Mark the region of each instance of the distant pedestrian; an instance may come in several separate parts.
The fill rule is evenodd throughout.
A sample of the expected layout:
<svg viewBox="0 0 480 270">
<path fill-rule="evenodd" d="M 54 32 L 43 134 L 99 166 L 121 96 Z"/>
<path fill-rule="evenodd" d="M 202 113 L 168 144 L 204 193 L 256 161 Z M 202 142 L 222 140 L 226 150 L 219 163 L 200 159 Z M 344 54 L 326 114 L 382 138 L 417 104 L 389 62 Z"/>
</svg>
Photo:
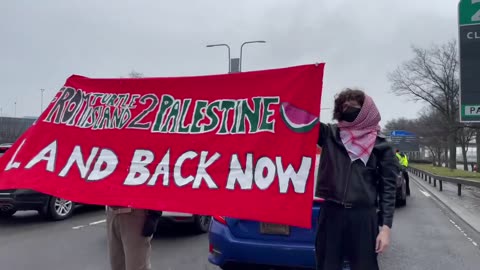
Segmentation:
<svg viewBox="0 0 480 270">
<path fill-rule="evenodd" d="M 407 196 L 410 196 L 409 176 L 407 169 L 409 164 L 407 155 L 404 153 L 399 151 L 399 149 L 396 149 L 396 155 L 398 159 L 401 166 L 401 171 L 406 182 L 406 192 Z"/>
<path fill-rule="evenodd" d="M 107 216 L 107 235 L 111 270 L 151 270 L 151 241 L 161 215 L 161 212 L 123 207 L 106 206 Z"/>
<path fill-rule="evenodd" d="M 385 251 L 390 243 L 390 230 L 392 226 L 395 207 L 396 180 L 399 170 L 393 150 L 387 142 L 385 138 L 380 136 L 379 131 L 380 114 L 371 97 L 359 90 L 348 89 L 336 95 L 334 111 L 334 117 L 338 124 L 321 124 L 318 145 L 323 149 L 319 169 L 315 195 L 326 200 L 320 214 L 315 246 L 316 254 L 317 270 L 337 270 L 341 269 L 344 257 L 348 261 L 352 270 L 378 270 L 377 254 Z M 377 215 L 377 207 L 380 212 L 380 220 Z"/>
</svg>

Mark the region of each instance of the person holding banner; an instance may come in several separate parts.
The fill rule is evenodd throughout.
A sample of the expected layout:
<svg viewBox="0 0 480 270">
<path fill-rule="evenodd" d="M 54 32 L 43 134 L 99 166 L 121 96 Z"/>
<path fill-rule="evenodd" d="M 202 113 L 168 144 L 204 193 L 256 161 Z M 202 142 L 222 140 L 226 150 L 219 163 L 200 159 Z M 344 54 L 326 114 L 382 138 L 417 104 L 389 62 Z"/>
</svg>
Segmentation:
<svg viewBox="0 0 480 270">
<path fill-rule="evenodd" d="M 106 206 L 107 216 L 106 222 L 107 226 L 107 235 L 111 270 L 152 270 L 150 261 L 151 251 L 151 240 L 157 226 L 161 212 L 123 207 Z"/>
<path fill-rule="evenodd" d="M 318 144 L 322 149 L 322 155 L 320 163 L 315 195 L 325 199 L 325 204 L 320 213 L 315 243 L 317 270 L 340 270 L 344 259 L 348 260 L 352 270 L 363 269 L 373 270 L 378 269 L 377 254 L 384 252 L 390 243 L 390 231 L 392 226 L 395 207 L 395 198 L 396 178 L 399 172 L 393 149 L 380 134 L 379 124 L 381 116 L 371 97 L 359 90 L 347 89 L 337 95 L 335 100 L 334 119 L 338 121 L 337 125 L 321 123 Z"/>
</svg>

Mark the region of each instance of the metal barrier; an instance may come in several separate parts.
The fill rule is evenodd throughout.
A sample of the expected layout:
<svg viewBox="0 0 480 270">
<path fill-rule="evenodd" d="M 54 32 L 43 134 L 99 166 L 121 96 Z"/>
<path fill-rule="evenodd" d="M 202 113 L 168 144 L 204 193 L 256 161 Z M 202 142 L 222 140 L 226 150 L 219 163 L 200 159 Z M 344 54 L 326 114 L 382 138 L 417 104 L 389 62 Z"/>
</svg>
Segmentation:
<svg viewBox="0 0 480 270">
<path fill-rule="evenodd" d="M 410 167 L 409 166 L 408 171 L 421 178 L 422 180 L 427 181 L 431 184 L 433 179 L 433 184 L 435 188 L 437 185 L 437 180 L 439 183 L 439 190 L 443 192 L 443 182 L 447 182 L 457 184 L 457 192 L 458 196 L 461 196 L 462 186 L 462 185 L 466 186 L 470 186 L 480 188 L 480 181 L 474 181 L 466 179 L 460 178 L 454 178 L 436 175 L 416 168 Z"/>
</svg>

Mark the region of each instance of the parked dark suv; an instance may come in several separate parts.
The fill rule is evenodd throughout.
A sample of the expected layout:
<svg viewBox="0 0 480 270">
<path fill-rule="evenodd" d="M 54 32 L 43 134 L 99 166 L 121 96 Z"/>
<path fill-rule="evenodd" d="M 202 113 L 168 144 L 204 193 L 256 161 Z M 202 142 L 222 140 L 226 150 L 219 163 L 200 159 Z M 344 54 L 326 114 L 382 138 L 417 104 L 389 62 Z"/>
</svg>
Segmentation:
<svg viewBox="0 0 480 270">
<path fill-rule="evenodd" d="M 70 217 L 73 213 L 76 204 L 71 201 L 65 200 L 31 190 L 23 189 L 13 189 L 9 190 L 0 190 L 0 217 L 9 217 L 13 215 L 18 211 L 23 210 L 35 210 L 44 216 L 53 220 L 61 220 Z M 0 144 L 0 158 L 12 145 L 13 144 Z"/>
<path fill-rule="evenodd" d="M 4 153 L 9 149 L 10 149 L 13 144 L 11 143 L 2 143 L 4 144 L 0 144 L 0 155 Z"/>
<path fill-rule="evenodd" d="M 42 215 L 53 220 L 62 220 L 71 216 L 76 206 L 74 202 L 51 196 L 31 190 L 23 189 L 16 189 L 14 190 L 0 190 L 0 217 L 9 217 L 13 215 L 18 211 L 23 210 L 36 210 Z"/>
</svg>

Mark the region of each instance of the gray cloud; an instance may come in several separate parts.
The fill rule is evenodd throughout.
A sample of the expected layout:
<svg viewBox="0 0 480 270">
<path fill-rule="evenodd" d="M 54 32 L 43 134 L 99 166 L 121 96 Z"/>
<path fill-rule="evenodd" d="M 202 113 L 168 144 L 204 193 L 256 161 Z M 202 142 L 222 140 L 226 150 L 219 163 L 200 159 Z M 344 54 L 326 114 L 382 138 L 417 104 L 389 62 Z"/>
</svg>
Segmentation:
<svg viewBox="0 0 480 270">
<path fill-rule="evenodd" d="M 239 46 L 243 41 L 262 39 L 269 43 L 245 47 L 244 71 L 266 69 L 318 62 L 327 62 L 322 107 L 332 107 L 333 95 L 344 87 L 355 86 L 365 89 L 375 100 L 385 120 L 400 116 L 415 117 L 422 104 L 411 103 L 405 98 L 396 97 L 389 92 L 390 86 L 385 74 L 412 56 L 409 45 L 427 46 L 457 37 L 457 0 L 409 0 L 395 1 L 373 0 L 366 1 L 316 0 L 282 1 L 278 0 L 206 1 L 61 1 L 45 0 L 41 1 L 4 1 L 0 10 L 0 94 L 0 106 L 4 115 L 14 115 L 14 101 L 17 101 L 17 116 L 38 115 L 40 110 L 40 88 L 46 88 L 45 100 L 50 100 L 71 73 L 94 77 L 116 77 L 125 75 L 133 69 L 149 76 L 176 76 L 224 73 L 227 66 L 226 51 L 222 48 L 204 48 L 209 43 L 225 42 L 232 45 L 232 57 L 239 56 Z M 321 119 L 327 122 L 330 118 L 330 111 L 324 110 Z"/>
</svg>

